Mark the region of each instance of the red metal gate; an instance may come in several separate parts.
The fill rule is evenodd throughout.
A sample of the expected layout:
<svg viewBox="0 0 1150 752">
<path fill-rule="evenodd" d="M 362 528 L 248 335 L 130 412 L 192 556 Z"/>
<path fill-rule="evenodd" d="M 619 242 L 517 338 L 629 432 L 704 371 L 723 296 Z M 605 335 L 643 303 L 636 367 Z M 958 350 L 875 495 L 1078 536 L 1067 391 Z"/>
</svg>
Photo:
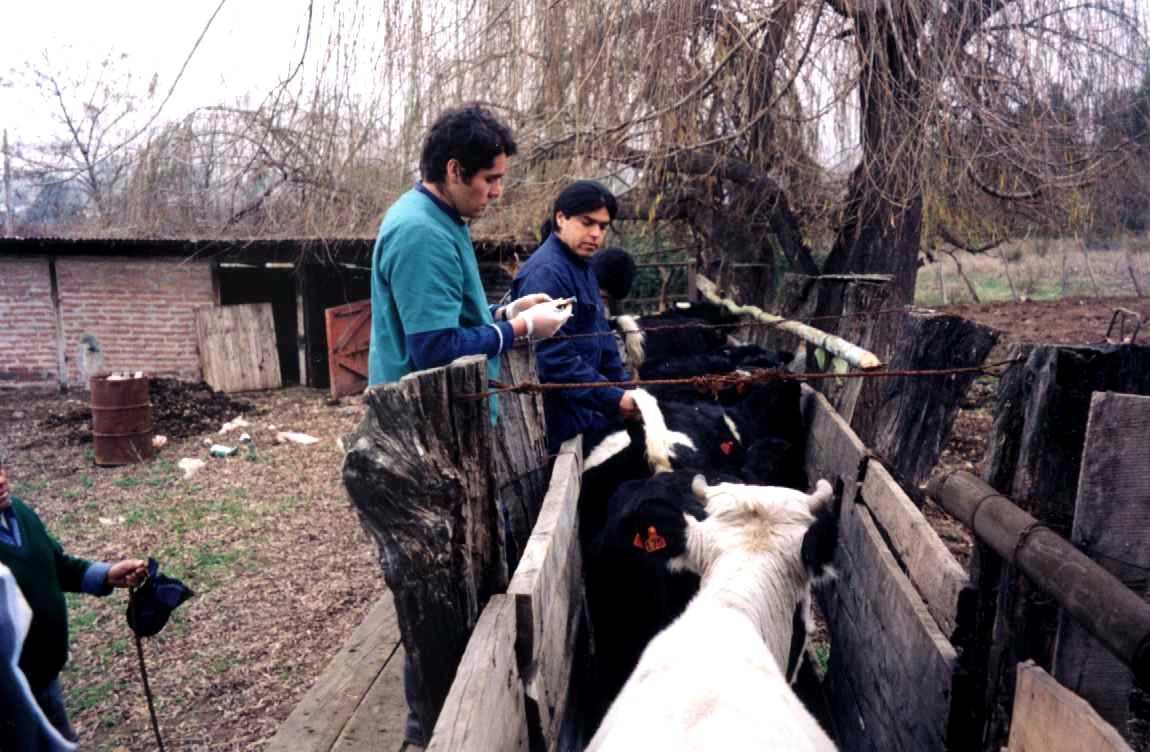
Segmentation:
<svg viewBox="0 0 1150 752">
<path fill-rule="evenodd" d="M 368 369 L 368 354 L 371 329 L 371 309 L 370 300 L 364 300 L 341 306 L 325 309 L 325 315 L 331 395 L 336 398 L 362 392 L 367 385 Z"/>
</svg>

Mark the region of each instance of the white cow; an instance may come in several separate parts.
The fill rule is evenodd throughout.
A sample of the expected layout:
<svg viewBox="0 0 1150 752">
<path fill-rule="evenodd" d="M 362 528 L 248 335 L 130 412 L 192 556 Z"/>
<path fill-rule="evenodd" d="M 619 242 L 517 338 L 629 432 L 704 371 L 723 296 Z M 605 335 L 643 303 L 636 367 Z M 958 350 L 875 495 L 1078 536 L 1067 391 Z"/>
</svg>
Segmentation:
<svg viewBox="0 0 1150 752">
<path fill-rule="evenodd" d="M 707 488 L 704 478 L 696 477 L 693 491 L 703 500 L 709 517 L 700 521 L 686 514 L 685 554 L 669 562 L 671 567 L 690 569 L 701 575 L 700 589 L 683 614 L 649 643 L 636 667 L 588 746 L 589 752 L 633 752 L 641 748 L 667 752 L 694 750 L 775 750 L 779 752 L 829 752 L 836 747 L 793 692 L 784 674 L 796 609 L 809 610 L 811 581 L 828 574 L 833 547 L 813 538 L 838 536 L 830 483 L 820 479 L 812 495 L 790 489 L 725 483 Z"/>
</svg>

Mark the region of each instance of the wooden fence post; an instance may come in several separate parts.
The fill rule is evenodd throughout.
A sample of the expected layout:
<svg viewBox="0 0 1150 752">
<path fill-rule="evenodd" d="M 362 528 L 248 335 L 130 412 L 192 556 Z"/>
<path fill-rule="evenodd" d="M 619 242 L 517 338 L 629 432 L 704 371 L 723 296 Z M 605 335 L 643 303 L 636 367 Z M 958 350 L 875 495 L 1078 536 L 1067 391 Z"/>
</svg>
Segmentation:
<svg viewBox="0 0 1150 752">
<path fill-rule="evenodd" d="M 866 445 L 886 461 L 903 482 L 916 486 L 926 480 L 941 454 L 963 396 L 978 374 L 970 373 L 930 377 L 904 376 L 870 380 L 863 388 L 858 405 L 852 408 L 851 425 Z M 888 361 L 890 370 L 925 370 L 969 367 L 981 365 L 999 339 L 997 331 L 957 316 L 914 312 L 904 316 L 901 332 L 891 341 L 897 344 Z"/>
<path fill-rule="evenodd" d="M 344 439 L 348 449 L 343 470 L 344 483 L 364 525 L 378 543 L 384 577 L 394 597 L 403 642 L 415 676 L 417 710 L 428 732 L 434 727 L 472 630 L 488 597 L 504 588 L 508 578 L 491 469 L 493 431 L 487 399 L 465 399 L 467 395 L 484 391 L 487 385 L 486 358 L 476 356 L 462 359 L 447 367 L 412 373 L 397 382 L 369 389 L 366 414 L 358 430 Z"/>
<path fill-rule="evenodd" d="M 1025 360 L 1009 368 L 1000 383 L 993 430 L 987 452 L 985 480 L 995 489 L 1011 499 L 1045 525 L 1067 538 L 1071 532 L 1088 411 L 1093 391 L 1113 391 L 1150 394 L 1150 347 L 1069 347 L 1020 345 L 1012 347 L 1008 356 Z M 980 588 L 977 631 L 970 647 L 985 652 L 985 707 L 990 708 L 983 740 L 984 748 L 997 750 L 1005 741 L 1014 689 L 1015 667 L 1021 660 L 1032 659 L 1049 668 L 1051 664 L 1058 610 L 1054 602 L 1027 582 L 1016 569 L 979 544 L 975 551 L 971 573 Z"/>
<path fill-rule="evenodd" d="M 1150 477 L 1146 472 L 1146 438 L 1150 433 L 1150 397 L 1096 392 L 1091 404 L 1071 542 L 1143 598 L 1149 593 L 1147 575 L 1150 569 L 1150 495 Z M 1130 696 L 1135 683 L 1131 672 L 1082 627 L 1063 613 L 1059 624 L 1054 659 L 1054 678 L 1089 702 L 1100 715 L 1125 735 L 1131 714 Z"/>
</svg>

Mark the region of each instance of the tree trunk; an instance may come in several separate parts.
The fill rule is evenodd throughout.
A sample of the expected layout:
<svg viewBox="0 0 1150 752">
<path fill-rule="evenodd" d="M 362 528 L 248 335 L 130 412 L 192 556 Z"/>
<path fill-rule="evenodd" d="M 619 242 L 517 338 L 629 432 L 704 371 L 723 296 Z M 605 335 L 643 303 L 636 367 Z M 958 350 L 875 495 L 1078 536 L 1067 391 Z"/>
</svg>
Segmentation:
<svg viewBox="0 0 1150 752">
<path fill-rule="evenodd" d="M 922 225 L 923 207 L 917 172 L 920 168 L 917 140 L 921 138 L 920 56 L 917 50 L 918 29 L 910 10 L 894 16 L 890 11 L 872 10 L 854 14 L 860 65 L 859 85 L 862 135 L 862 159 L 851 176 L 844 219 L 824 268 L 824 273 L 882 273 L 894 276 L 892 304 L 913 303 Z M 820 299 L 819 315 L 837 315 L 841 310 L 841 300 Z"/>
</svg>

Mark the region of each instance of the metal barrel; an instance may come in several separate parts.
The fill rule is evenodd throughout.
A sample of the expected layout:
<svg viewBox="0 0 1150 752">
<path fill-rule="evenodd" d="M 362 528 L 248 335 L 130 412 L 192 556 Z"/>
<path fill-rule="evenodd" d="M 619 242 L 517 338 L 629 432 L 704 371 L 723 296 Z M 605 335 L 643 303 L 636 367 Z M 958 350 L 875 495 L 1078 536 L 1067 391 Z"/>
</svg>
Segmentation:
<svg viewBox="0 0 1150 752">
<path fill-rule="evenodd" d="M 110 379 L 101 376 L 90 379 L 92 423 L 95 463 L 104 466 L 132 464 L 146 460 L 153 456 L 153 420 L 149 389 L 149 380 L 145 378 Z"/>
</svg>

